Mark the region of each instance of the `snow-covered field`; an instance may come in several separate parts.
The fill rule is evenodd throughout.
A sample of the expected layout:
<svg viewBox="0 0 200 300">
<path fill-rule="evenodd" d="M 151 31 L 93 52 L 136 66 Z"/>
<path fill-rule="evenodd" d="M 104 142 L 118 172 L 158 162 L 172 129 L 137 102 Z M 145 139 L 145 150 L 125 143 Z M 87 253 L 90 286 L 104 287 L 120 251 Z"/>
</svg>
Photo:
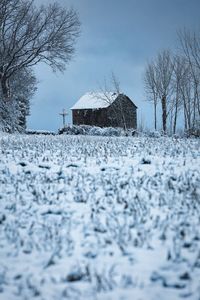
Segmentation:
<svg viewBox="0 0 200 300">
<path fill-rule="evenodd" d="M 110 299 L 149 300 L 200 299 L 200 164 L 199 139 L 150 138 L 146 137 L 130 138 L 115 138 L 80 136 L 36 136 L 2 135 L 0 141 L 0 300 L 28 300 L 32 299 L 57 300 L 69 299 L 106 300 Z"/>
</svg>

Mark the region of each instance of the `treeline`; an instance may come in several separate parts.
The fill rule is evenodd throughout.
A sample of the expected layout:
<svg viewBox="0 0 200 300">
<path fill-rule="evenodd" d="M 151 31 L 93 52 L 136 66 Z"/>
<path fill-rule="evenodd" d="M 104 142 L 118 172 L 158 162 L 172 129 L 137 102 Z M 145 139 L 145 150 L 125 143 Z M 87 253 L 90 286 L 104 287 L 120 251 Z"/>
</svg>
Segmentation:
<svg viewBox="0 0 200 300">
<path fill-rule="evenodd" d="M 156 57 L 150 62 L 146 66 L 144 77 L 145 88 L 148 100 L 152 101 L 154 109 L 154 127 L 156 131 L 158 128 L 158 120 L 160 116 L 158 108 L 161 108 L 162 114 L 162 129 L 164 133 L 176 134 L 178 126 L 178 119 L 184 119 L 184 131 L 190 134 L 200 135 L 200 32 L 194 32 L 184 29 L 178 33 L 179 44 L 177 54 L 169 50 L 164 50 L 158 53 Z"/>
<path fill-rule="evenodd" d="M 73 9 L 66 9 L 62 7 L 57 3 L 51 4 L 47 6 L 43 5 L 38 7 L 34 4 L 34 0 L 1 0 L 0 3 L 0 129 L 8 132 L 12 132 L 16 131 L 21 132 L 25 130 L 26 124 L 26 117 L 29 113 L 30 104 L 30 100 L 36 89 L 37 81 L 32 68 L 39 63 L 43 62 L 51 67 L 53 71 L 63 71 L 75 52 L 74 44 L 79 34 L 80 24 L 77 14 Z"/>
</svg>

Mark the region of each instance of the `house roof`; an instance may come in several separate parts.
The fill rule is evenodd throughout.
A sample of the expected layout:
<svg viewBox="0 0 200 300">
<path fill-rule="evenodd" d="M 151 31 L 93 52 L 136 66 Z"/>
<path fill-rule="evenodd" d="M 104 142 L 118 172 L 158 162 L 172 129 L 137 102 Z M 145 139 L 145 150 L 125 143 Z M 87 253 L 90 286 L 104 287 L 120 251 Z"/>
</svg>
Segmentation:
<svg viewBox="0 0 200 300">
<path fill-rule="evenodd" d="M 104 92 L 106 93 L 100 92 L 88 92 L 79 99 L 71 108 L 71 110 L 80 109 L 92 109 L 105 108 L 109 106 L 114 102 L 118 95 L 116 93 L 110 92 Z"/>
</svg>

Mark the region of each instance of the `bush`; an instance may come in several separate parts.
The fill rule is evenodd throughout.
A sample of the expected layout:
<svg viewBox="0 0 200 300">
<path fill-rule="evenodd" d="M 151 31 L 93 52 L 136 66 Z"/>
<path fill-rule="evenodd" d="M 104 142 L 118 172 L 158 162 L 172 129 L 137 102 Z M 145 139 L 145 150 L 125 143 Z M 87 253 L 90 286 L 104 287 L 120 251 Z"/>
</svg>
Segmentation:
<svg viewBox="0 0 200 300">
<path fill-rule="evenodd" d="M 136 135 L 136 131 L 132 129 L 125 130 L 121 128 L 106 127 L 104 128 L 99 127 L 95 126 L 83 125 L 77 126 L 79 125 L 74 125 L 72 126 L 68 126 L 59 130 L 58 134 L 77 135 L 83 135 L 102 136 L 126 136 L 132 136 Z"/>
<path fill-rule="evenodd" d="M 150 131 L 148 134 L 149 137 L 158 138 L 159 138 L 163 135 L 162 132 L 156 131 Z"/>
<path fill-rule="evenodd" d="M 29 135 L 55 135 L 55 132 L 48 131 L 42 130 L 27 130 L 25 133 Z"/>
<path fill-rule="evenodd" d="M 185 134 L 186 137 L 196 137 L 196 138 L 200 137 L 200 128 L 193 128 L 191 129 L 186 131 Z"/>
</svg>

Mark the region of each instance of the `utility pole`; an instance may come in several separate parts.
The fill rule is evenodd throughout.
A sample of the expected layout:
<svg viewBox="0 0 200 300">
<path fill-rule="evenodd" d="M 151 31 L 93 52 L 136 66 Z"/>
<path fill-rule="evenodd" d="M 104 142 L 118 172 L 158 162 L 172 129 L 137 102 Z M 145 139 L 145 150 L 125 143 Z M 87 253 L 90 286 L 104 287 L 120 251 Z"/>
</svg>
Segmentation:
<svg viewBox="0 0 200 300">
<path fill-rule="evenodd" d="M 61 114 L 60 112 L 59 115 L 61 115 L 63 119 L 63 128 L 65 128 L 65 123 L 66 125 L 65 120 L 65 119 L 68 114 L 64 108 Z"/>
</svg>

